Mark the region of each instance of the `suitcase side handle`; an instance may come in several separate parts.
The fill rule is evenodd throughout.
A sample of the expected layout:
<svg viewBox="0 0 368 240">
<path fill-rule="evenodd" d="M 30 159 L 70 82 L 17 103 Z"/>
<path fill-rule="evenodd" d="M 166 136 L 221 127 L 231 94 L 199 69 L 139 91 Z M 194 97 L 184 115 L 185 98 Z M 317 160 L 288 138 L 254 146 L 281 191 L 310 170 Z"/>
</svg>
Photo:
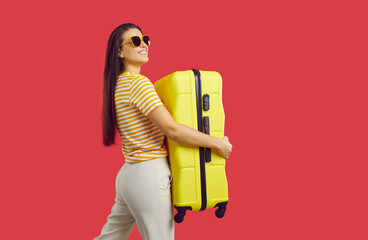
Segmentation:
<svg viewBox="0 0 368 240">
<path fill-rule="evenodd" d="M 204 117 L 203 118 L 204 126 L 205 134 L 211 135 L 210 134 L 210 127 L 209 118 L 210 117 L 206 116 Z M 207 162 L 211 162 L 211 150 L 210 148 L 206 148 L 205 153 L 205 161 Z"/>
</svg>

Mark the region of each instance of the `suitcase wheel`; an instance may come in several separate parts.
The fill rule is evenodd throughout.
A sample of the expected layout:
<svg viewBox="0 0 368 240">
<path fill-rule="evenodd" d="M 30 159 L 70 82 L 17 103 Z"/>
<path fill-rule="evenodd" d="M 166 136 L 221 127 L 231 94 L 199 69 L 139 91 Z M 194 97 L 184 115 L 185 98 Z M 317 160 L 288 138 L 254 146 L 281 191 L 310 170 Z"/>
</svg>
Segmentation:
<svg viewBox="0 0 368 240">
<path fill-rule="evenodd" d="M 176 207 L 177 211 L 177 213 L 174 217 L 175 222 L 177 223 L 181 223 L 183 220 L 187 210 L 192 210 L 192 208 L 190 207 Z"/>
<path fill-rule="evenodd" d="M 224 216 L 225 212 L 226 209 L 220 208 L 218 208 L 215 212 L 216 217 L 221 218 Z"/>
<path fill-rule="evenodd" d="M 177 213 L 174 217 L 175 222 L 180 223 L 183 221 L 185 214 L 186 213 L 182 214 Z"/>
<path fill-rule="evenodd" d="M 218 208 L 215 212 L 216 217 L 221 218 L 224 216 L 226 210 L 227 202 L 225 202 L 221 203 L 216 204 L 215 208 L 217 205 L 218 207 Z"/>
</svg>

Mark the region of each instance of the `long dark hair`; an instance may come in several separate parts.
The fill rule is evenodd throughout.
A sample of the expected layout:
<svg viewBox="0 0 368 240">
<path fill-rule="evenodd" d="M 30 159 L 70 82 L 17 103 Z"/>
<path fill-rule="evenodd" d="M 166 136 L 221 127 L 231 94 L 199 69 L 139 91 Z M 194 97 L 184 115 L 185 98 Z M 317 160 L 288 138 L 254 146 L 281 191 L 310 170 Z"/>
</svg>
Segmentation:
<svg viewBox="0 0 368 240">
<path fill-rule="evenodd" d="M 115 87 L 117 82 L 117 78 L 124 70 L 124 64 L 122 60 L 118 57 L 119 48 L 123 41 L 122 34 L 129 29 L 133 28 L 137 28 L 142 32 L 141 28 L 135 24 L 129 23 L 125 23 L 115 28 L 111 34 L 108 40 L 106 53 L 104 73 L 103 98 L 102 120 L 103 128 L 103 145 L 108 146 L 115 144 L 115 133 L 117 128 L 116 124 L 115 107 L 114 97 L 115 91 Z"/>
</svg>

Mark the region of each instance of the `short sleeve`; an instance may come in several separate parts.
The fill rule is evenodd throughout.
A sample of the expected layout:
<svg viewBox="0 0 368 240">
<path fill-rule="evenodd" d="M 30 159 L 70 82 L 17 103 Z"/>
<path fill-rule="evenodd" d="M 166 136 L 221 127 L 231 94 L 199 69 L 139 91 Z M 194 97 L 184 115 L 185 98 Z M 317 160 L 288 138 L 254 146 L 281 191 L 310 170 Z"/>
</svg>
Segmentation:
<svg viewBox="0 0 368 240">
<path fill-rule="evenodd" d="M 158 107 L 163 105 L 163 104 L 156 92 L 154 87 L 150 80 L 142 75 L 138 75 L 135 79 L 133 79 L 130 86 L 129 103 L 134 106 L 138 108 L 145 116 L 148 116 L 152 111 Z"/>
</svg>

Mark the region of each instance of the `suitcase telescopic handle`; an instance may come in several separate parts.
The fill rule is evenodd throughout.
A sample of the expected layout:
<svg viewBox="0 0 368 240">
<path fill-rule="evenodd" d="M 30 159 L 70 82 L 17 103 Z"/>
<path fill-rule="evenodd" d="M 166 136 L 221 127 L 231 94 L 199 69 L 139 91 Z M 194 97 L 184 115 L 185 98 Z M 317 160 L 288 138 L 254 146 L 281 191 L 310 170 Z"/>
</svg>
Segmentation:
<svg viewBox="0 0 368 240">
<path fill-rule="evenodd" d="M 209 118 L 210 117 L 207 116 L 203 117 L 204 126 L 204 130 L 205 134 L 211 135 L 210 134 L 210 129 Z M 211 162 L 211 150 L 210 148 L 206 148 L 205 153 L 205 158 L 206 162 Z"/>
</svg>

